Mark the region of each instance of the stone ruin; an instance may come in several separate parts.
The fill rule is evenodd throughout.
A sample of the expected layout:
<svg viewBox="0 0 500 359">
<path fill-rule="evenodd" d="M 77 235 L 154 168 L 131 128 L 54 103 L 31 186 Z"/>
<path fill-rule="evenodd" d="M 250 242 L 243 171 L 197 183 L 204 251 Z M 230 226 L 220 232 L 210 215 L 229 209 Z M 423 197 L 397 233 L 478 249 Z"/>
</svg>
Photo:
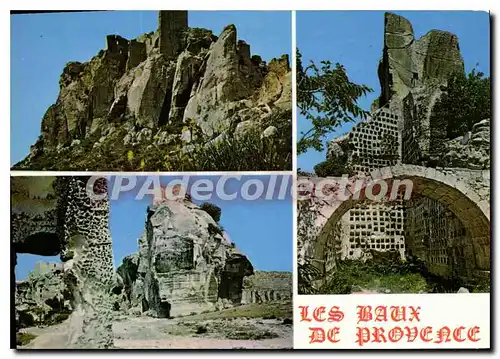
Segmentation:
<svg viewBox="0 0 500 359">
<path fill-rule="evenodd" d="M 251 55 L 250 44 L 238 39 L 235 25 L 227 25 L 218 37 L 206 29 L 188 27 L 188 11 L 159 11 L 157 30 L 129 40 L 117 35 L 107 35 L 106 47 L 88 62 L 69 62 L 60 76 L 60 91 L 56 103 L 49 107 L 42 119 L 40 136 L 25 159 L 14 166 L 13 169 L 92 170 L 123 170 L 123 168 L 108 168 L 112 163 L 126 156 L 126 150 L 137 152 L 152 148 L 156 151 L 169 151 L 180 142 L 185 147 L 197 138 L 194 132 L 201 131 L 205 144 L 220 141 L 229 136 L 238 137 L 253 129 L 265 136 L 274 136 L 277 140 L 291 142 L 291 72 L 288 54 L 267 63 L 257 55 Z M 273 118 L 290 112 L 287 131 L 277 130 Z M 109 146 L 110 150 L 101 153 L 100 149 Z"/>
<path fill-rule="evenodd" d="M 275 271 L 271 272 L 255 271 L 253 276 L 245 277 L 243 283 L 242 297 L 241 302 L 245 304 L 256 303 L 263 303 L 275 301 L 283 301 L 292 300 L 292 294 L 293 290 L 292 285 L 292 272 L 281 272 Z"/>
<path fill-rule="evenodd" d="M 446 87 L 447 77 L 453 73 L 465 72 L 457 36 L 446 31 L 432 30 L 419 39 L 415 39 L 412 26 L 406 18 L 386 12 L 383 53 L 378 70 L 381 87 L 380 97 L 372 104 L 370 116 L 358 124 L 347 134 L 328 143 L 327 161 L 341 161 L 347 153 L 347 164 L 355 172 L 349 183 L 363 177 L 367 182 L 381 180 L 389 181 L 409 179 L 414 183 L 411 201 L 402 198 L 405 187 L 390 201 L 352 201 L 355 194 L 365 191 L 350 186 L 348 190 L 351 198 L 343 203 L 312 198 L 309 208 L 314 218 L 315 227 L 307 230 L 310 239 L 299 242 L 299 264 L 310 260 L 323 274 L 322 283 L 329 272 L 335 270 L 337 259 L 365 260 L 383 252 L 397 252 L 399 257 L 413 256 L 423 260 L 431 273 L 446 278 L 454 278 L 465 286 L 490 277 L 490 120 L 486 119 L 473 126 L 472 131 L 454 140 L 443 139 L 442 130 L 432 114 L 434 105 Z M 434 163 L 436 156 L 440 159 L 438 168 Z M 312 178 L 315 183 L 321 182 L 322 178 Z"/>
</svg>

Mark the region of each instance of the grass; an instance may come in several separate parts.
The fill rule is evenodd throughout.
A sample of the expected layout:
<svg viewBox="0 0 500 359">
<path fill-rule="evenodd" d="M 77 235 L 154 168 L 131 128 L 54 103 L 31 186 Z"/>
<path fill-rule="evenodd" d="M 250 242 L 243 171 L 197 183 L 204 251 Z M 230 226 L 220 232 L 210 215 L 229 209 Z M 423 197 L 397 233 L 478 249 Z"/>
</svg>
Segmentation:
<svg viewBox="0 0 500 359">
<path fill-rule="evenodd" d="M 242 136 L 236 137 L 231 135 L 215 143 L 206 143 L 209 139 L 200 139 L 200 143 L 195 143 L 188 144 L 182 141 L 180 137 L 165 145 L 156 145 L 153 139 L 135 146 L 123 144 L 123 139 L 127 133 L 124 128 L 118 128 L 112 135 L 108 135 L 99 147 L 94 148 L 94 143 L 99 142 L 101 134 L 97 131 L 88 137 L 82 140 L 79 146 L 65 148 L 59 152 L 54 151 L 41 154 L 30 162 L 29 170 L 45 170 L 142 171 L 253 171 L 292 170 L 292 163 L 291 111 L 276 112 L 266 125 L 273 125 L 278 129 L 280 136 L 273 139 L 260 137 L 263 129 L 255 129 Z M 24 160 L 13 166 L 13 169 L 21 169 L 26 164 Z M 184 151 L 189 146 L 192 150 Z"/>
<path fill-rule="evenodd" d="M 244 318 L 289 318 L 293 317 L 293 307 L 291 301 L 287 301 L 285 302 L 253 303 L 230 308 L 220 311 L 201 314 L 194 316 L 188 318 L 190 319 L 200 320 L 219 319 Z"/>
<path fill-rule="evenodd" d="M 36 335 L 29 333 L 22 332 L 18 332 L 17 334 L 16 332 L 16 342 L 17 346 L 25 346 L 37 337 Z"/>
<path fill-rule="evenodd" d="M 337 294 L 348 294 L 358 290 L 363 290 L 392 293 L 411 293 L 432 292 L 436 291 L 436 283 L 434 283 L 425 276 L 425 271 L 421 267 L 421 263 L 405 261 L 398 259 L 372 260 L 366 260 L 366 262 L 350 260 L 339 261 L 336 271 L 328 277 L 327 283 L 317 290 L 320 293 Z"/>
</svg>

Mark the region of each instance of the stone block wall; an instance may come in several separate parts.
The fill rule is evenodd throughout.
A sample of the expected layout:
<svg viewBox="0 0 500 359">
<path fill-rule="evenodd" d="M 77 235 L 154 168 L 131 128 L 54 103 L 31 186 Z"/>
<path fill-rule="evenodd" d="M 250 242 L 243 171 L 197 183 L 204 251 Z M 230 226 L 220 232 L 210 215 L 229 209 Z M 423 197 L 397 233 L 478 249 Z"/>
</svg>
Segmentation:
<svg viewBox="0 0 500 359">
<path fill-rule="evenodd" d="M 242 304 L 261 303 L 276 301 L 290 300 L 292 296 L 292 272 L 276 272 L 256 271 L 254 275 L 245 278 L 243 282 L 243 288 L 241 302 Z"/>
<path fill-rule="evenodd" d="M 188 26 L 188 11 L 159 11 L 159 44 L 160 52 L 168 59 L 173 59 L 179 54 L 185 44 L 184 43 L 184 39 L 183 32 L 187 30 Z"/>
<path fill-rule="evenodd" d="M 405 247 L 403 223 L 404 213 L 401 200 L 386 204 L 376 203 L 365 203 L 357 205 L 343 216 L 342 222 L 349 224 L 343 231 L 340 255 L 341 259 L 361 259 L 370 256 L 370 250 L 381 251 L 396 250 L 404 257 Z M 373 112 L 368 120 L 362 122 L 353 128 L 349 135 L 349 142 L 354 147 L 349 160 L 355 172 L 362 174 L 368 174 L 373 170 L 396 164 L 401 158 L 401 142 L 402 114 L 398 109 L 386 106 Z"/>
<path fill-rule="evenodd" d="M 405 232 L 407 244 L 408 254 L 415 256 L 425 262 L 430 273 L 446 278 L 460 277 L 465 278 L 473 273 L 475 265 L 474 251 L 467 231 L 458 218 L 437 201 L 425 197 L 412 201 L 412 206 L 406 209 L 407 217 L 405 223 Z"/>
</svg>

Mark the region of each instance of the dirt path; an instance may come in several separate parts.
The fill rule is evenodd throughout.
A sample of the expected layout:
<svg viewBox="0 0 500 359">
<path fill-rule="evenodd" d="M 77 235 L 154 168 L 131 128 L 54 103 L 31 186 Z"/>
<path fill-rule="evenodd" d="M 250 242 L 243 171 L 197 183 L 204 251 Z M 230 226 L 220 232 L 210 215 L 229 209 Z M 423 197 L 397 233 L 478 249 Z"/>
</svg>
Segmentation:
<svg viewBox="0 0 500 359">
<path fill-rule="evenodd" d="M 283 319 L 241 318 L 213 318 L 208 319 L 196 316 L 171 319 L 159 319 L 147 317 L 135 317 L 125 316 L 120 318 L 116 318 L 113 324 L 114 346 L 118 349 L 291 349 L 293 345 L 293 328 L 291 324 L 283 324 Z M 68 341 L 69 325 L 67 321 L 60 324 L 42 328 L 35 327 L 23 329 L 24 332 L 33 334 L 37 337 L 24 347 L 18 349 L 57 349 L 66 348 Z"/>
<path fill-rule="evenodd" d="M 265 339 L 257 341 L 249 340 L 235 340 L 221 339 L 199 338 L 171 337 L 166 339 L 146 340 L 134 340 L 130 339 L 122 340 L 115 340 L 115 344 L 116 348 L 125 349 L 284 349 L 291 348 L 290 340 L 286 338 Z"/>
</svg>

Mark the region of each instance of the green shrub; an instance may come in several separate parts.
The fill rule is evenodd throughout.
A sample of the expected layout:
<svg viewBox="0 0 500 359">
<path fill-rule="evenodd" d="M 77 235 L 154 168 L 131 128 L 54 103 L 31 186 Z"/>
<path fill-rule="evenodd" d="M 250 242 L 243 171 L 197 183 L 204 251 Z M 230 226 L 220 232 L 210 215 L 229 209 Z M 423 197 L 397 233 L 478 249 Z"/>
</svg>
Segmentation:
<svg viewBox="0 0 500 359">
<path fill-rule="evenodd" d="M 208 202 L 205 202 L 199 207 L 203 210 L 209 214 L 214 220 L 214 221 L 218 223 L 220 221 L 221 215 L 221 211 L 220 207 Z"/>
<path fill-rule="evenodd" d="M 25 346 L 37 337 L 36 335 L 29 333 L 22 332 L 18 332 L 17 334 L 16 332 L 16 342 L 17 346 Z"/>
</svg>

